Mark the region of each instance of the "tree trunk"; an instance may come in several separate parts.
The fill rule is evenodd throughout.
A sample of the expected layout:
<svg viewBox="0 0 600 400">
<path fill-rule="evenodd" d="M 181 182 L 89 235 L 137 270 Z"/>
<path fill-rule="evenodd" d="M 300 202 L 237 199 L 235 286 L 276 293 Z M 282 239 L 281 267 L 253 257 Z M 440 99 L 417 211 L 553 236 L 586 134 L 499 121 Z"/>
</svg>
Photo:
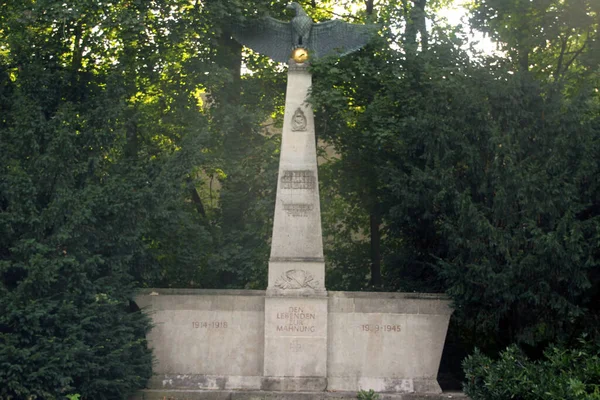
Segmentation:
<svg viewBox="0 0 600 400">
<path fill-rule="evenodd" d="M 373 13 L 374 4 L 374 0 L 365 0 L 366 10 L 366 12 L 367 16 L 371 16 Z"/>
<path fill-rule="evenodd" d="M 428 47 L 428 35 L 426 23 L 426 15 L 425 8 L 427 0 L 415 0 L 415 6 L 417 9 L 416 21 L 417 29 L 420 34 L 421 38 L 421 43 L 422 51 L 427 51 Z"/>
<path fill-rule="evenodd" d="M 520 47 L 518 56 L 519 62 L 519 70 L 522 72 L 527 72 L 529 69 L 529 49 L 523 46 L 521 47 Z"/>
<path fill-rule="evenodd" d="M 370 215 L 370 245 L 371 267 L 371 287 L 380 288 L 382 284 L 381 271 L 381 250 L 380 246 L 381 236 L 380 228 L 381 222 L 381 217 L 378 204 L 377 204 L 372 207 Z"/>
<path fill-rule="evenodd" d="M 206 218 L 206 214 L 204 206 L 202 201 L 194 184 L 194 182 L 192 178 L 187 176 L 186 181 L 187 183 L 190 191 L 192 203 L 193 203 L 197 211 L 202 217 Z"/>
<path fill-rule="evenodd" d="M 418 46 L 417 39 L 417 33 L 420 33 L 421 39 L 422 50 L 426 50 L 428 46 L 428 35 L 426 25 L 426 18 L 425 9 L 427 0 L 413 0 L 413 4 L 411 8 L 405 7 L 407 11 L 406 17 L 405 38 L 405 45 L 407 52 L 415 54 Z"/>
<path fill-rule="evenodd" d="M 79 81 L 79 75 L 82 64 L 83 57 L 82 40 L 82 36 L 83 34 L 82 29 L 81 22 L 75 24 L 74 31 L 74 47 L 72 55 L 71 64 L 71 71 L 70 94 L 70 100 L 75 102 L 80 100 Z"/>
<path fill-rule="evenodd" d="M 129 105 L 129 106 L 126 112 L 125 126 L 126 130 L 126 141 L 125 145 L 124 154 L 126 158 L 131 159 L 136 158 L 138 153 L 139 147 L 138 129 L 137 118 L 137 107 L 134 105 Z"/>
<path fill-rule="evenodd" d="M 241 79 L 242 51 L 242 45 L 233 39 L 229 31 L 224 31 L 219 40 L 219 64 L 227 69 L 231 72 L 233 80 L 233 90 L 228 91 L 230 99 L 229 100 L 238 103 Z M 237 93 L 234 96 L 233 93 Z"/>
</svg>

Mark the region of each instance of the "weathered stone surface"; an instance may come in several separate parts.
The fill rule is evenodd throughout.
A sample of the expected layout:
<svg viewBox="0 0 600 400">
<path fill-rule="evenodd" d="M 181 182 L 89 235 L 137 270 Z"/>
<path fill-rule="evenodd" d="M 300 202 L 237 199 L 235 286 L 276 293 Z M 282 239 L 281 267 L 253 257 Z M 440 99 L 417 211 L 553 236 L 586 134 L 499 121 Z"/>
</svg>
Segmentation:
<svg viewBox="0 0 600 400">
<path fill-rule="evenodd" d="M 407 294 L 391 293 L 371 293 L 329 292 L 328 390 L 365 390 L 372 389 L 379 392 L 428 392 L 439 393 L 441 390 L 436 379 L 451 311 L 448 300 L 441 296 L 411 296 Z"/>
<path fill-rule="evenodd" d="M 258 391 L 216 391 L 218 390 L 204 391 L 144 390 L 131 397 L 130 400 L 356 400 L 357 393 L 348 391 L 342 392 L 304 392 Z M 383 393 L 379 395 L 380 400 L 468 400 L 467 396 L 459 392 L 450 392 L 438 394 L 397 394 Z"/>
<path fill-rule="evenodd" d="M 151 378 L 148 387 L 152 388 L 156 388 L 182 390 L 257 390 L 261 389 L 263 382 L 263 376 L 245 376 L 223 375 L 180 374 L 157 374 Z"/>
<path fill-rule="evenodd" d="M 268 391 L 305 392 L 323 392 L 327 387 L 327 379 L 324 377 L 264 377 L 262 387 L 261 385 L 261 390 Z"/>
<path fill-rule="evenodd" d="M 220 385 L 218 377 L 248 377 L 263 376 L 264 318 L 264 292 L 247 291 L 242 295 L 229 295 L 227 291 L 197 291 L 192 295 L 179 292 L 157 289 L 150 292 L 156 295 L 139 295 L 136 300 L 139 306 L 144 308 L 152 318 L 154 326 L 148 338 L 157 360 L 153 371 L 159 376 L 166 375 L 159 387 L 188 388 L 224 388 L 229 379 L 222 380 Z M 249 388 L 248 384 L 240 384 L 238 388 Z M 258 383 L 251 387 L 258 388 Z"/>
<path fill-rule="evenodd" d="M 264 376 L 268 377 L 325 378 L 327 374 L 327 333 L 328 327 L 327 298 L 283 297 L 266 297 L 265 302 L 265 336 L 264 359 Z M 294 384 L 288 386 L 282 383 L 279 389 L 273 390 L 302 390 L 302 388 Z M 294 389 L 285 389 L 290 387 Z"/>
</svg>

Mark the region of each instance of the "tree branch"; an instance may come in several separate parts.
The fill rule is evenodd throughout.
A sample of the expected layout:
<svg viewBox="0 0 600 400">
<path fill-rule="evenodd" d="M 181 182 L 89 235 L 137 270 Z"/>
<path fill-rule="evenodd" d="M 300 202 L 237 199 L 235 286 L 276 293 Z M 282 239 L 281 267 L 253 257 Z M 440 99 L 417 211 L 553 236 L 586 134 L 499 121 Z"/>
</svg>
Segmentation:
<svg viewBox="0 0 600 400">
<path fill-rule="evenodd" d="M 326 10 L 321 10 L 328 13 L 334 16 L 340 17 L 342 19 L 349 19 L 358 21 L 360 18 L 356 16 L 349 14 L 343 15 L 332 11 Z"/>
<path fill-rule="evenodd" d="M 559 80 L 558 79 L 561 75 L 561 71 L 564 58 L 565 52 L 567 48 L 567 44 L 568 38 L 563 36 L 560 37 L 561 43 L 561 49 L 558 61 L 555 76 L 556 76 L 555 80 Z"/>
<path fill-rule="evenodd" d="M 588 36 L 582 47 L 575 52 L 573 57 L 566 63 L 562 74 L 560 75 L 564 75 L 567 71 L 571 65 L 584 50 L 586 48 L 589 41 L 589 30 L 588 32 Z"/>
</svg>

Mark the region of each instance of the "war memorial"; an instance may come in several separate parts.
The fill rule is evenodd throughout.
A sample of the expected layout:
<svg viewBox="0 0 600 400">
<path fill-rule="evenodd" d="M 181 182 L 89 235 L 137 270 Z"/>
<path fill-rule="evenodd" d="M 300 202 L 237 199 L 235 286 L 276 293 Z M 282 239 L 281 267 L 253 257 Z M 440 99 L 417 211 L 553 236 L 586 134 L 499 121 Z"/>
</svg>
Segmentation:
<svg viewBox="0 0 600 400">
<path fill-rule="evenodd" d="M 315 24 L 296 3 L 291 3 L 297 14 L 289 23 L 266 17 L 253 25 L 240 28 L 236 38 L 245 45 L 278 61 L 289 63 L 275 212 L 266 291 L 232 290 L 149 289 L 139 294 L 136 301 L 152 318 L 154 327 L 148 338 L 155 355 L 154 375 L 148 389 L 137 394 L 135 399 L 277 399 L 355 398 L 358 390 L 375 390 L 385 398 L 406 399 L 445 399 L 436 380 L 451 311 L 447 298 L 436 294 L 404 293 L 335 292 L 326 290 L 314 121 L 311 106 L 306 101 L 311 85 L 310 60 L 337 52 L 341 56 L 364 46 L 374 31 L 373 26 L 348 24 L 338 20 Z"/>
</svg>

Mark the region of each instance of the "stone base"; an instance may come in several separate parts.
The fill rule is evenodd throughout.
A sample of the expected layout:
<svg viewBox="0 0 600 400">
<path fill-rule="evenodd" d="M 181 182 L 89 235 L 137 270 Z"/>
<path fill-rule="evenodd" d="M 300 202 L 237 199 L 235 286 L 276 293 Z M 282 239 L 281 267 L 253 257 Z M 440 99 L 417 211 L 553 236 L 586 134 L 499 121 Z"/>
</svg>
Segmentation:
<svg viewBox="0 0 600 400">
<path fill-rule="evenodd" d="M 154 326 L 148 338 L 156 359 L 154 369 L 155 375 L 148 384 L 148 388 L 161 392 L 185 392 L 186 396 L 197 390 L 235 391 L 312 392 L 312 396 L 328 396 L 325 391 L 340 392 L 365 390 L 402 395 L 418 393 L 442 393 L 436 379 L 451 310 L 448 299 L 441 295 L 409 293 L 328 292 L 326 297 L 270 297 L 263 291 L 147 289 L 136 298 L 136 302 L 152 318 Z"/>
<path fill-rule="evenodd" d="M 128 399 L 131 400 L 356 400 L 357 396 L 357 392 L 285 392 L 263 391 L 232 391 L 210 390 L 196 390 L 192 391 L 180 390 L 143 390 Z M 379 393 L 379 400 L 468 400 L 468 397 L 464 393 L 458 392 L 446 392 L 438 394 L 427 394 L 409 393 L 405 394 L 387 393 Z"/>
<path fill-rule="evenodd" d="M 177 392 L 184 391 L 213 391 L 242 390 L 255 391 L 259 390 L 266 391 L 321 392 L 327 390 L 327 379 L 324 377 L 284 377 L 240 376 L 222 376 L 191 374 L 162 374 L 156 375 L 149 381 L 148 386 L 152 388 L 161 388 L 164 390 Z"/>
<path fill-rule="evenodd" d="M 423 394 L 428 393 L 438 394 L 443 392 L 436 379 L 425 379 L 421 378 L 417 379 L 389 378 L 355 377 L 329 377 L 327 386 L 328 390 L 337 391 L 346 391 L 373 390 L 379 393 L 385 392 L 390 393 L 419 393 Z"/>
<path fill-rule="evenodd" d="M 226 376 L 191 374 L 162 374 L 153 376 L 147 385 L 151 388 L 160 388 L 173 391 L 206 390 L 210 391 L 217 390 L 225 391 L 230 390 L 264 391 L 319 392 L 329 391 L 336 392 L 353 392 L 361 390 L 373 390 L 379 393 L 405 393 L 438 394 L 442 392 L 436 379 L 419 379 L 351 377 L 298 377 L 264 376 Z"/>
<path fill-rule="evenodd" d="M 148 387 L 153 388 L 161 388 L 165 390 L 181 391 L 194 390 L 262 390 L 263 376 L 246 376 L 189 374 L 160 374 L 152 377 L 148 383 Z"/>
<path fill-rule="evenodd" d="M 327 379 L 324 377 L 263 377 L 261 390 L 266 391 L 273 391 L 310 392 L 321 392 L 327 389 Z"/>
</svg>

